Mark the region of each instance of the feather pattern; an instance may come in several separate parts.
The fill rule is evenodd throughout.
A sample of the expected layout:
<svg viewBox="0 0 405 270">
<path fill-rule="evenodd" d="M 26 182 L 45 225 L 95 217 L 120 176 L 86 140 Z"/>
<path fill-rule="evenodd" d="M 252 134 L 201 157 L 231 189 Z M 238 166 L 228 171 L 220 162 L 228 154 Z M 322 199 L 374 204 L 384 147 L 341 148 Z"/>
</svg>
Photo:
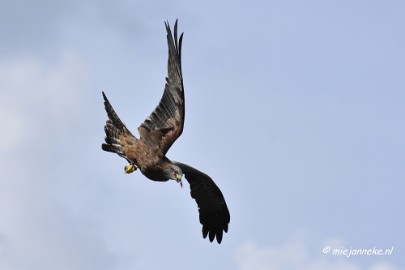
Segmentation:
<svg viewBox="0 0 405 270">
<path fill-rule="evenodd" d="M 108 119 L 104 128 L 106 135 L 105 140 L 106 144 L 102 144 L 102 148 L 104 151 L 113 152 L 126 159 L 131 163 L 130 159 L 125 155 L 125 144 L 121 140 L 121 136 L 126 136 L 133 140 L 137 140 L 132 134 L 126 127 L 125 125 L 118 116 L 107 98 L 104 92 L 102 92 L 104 100 L 105 109 L 107 113 Z"/>
<path fill-rule="evenodd" d="M 174 37 L 172 33 L 168 22 L 165 22 L 167 32 L 168 54 L 168 73 L 164 90 L 163 95 L 158 105 L 148 118 L 139 127 L 145 129 L 159 146 L 160 154 L 163 156 L 168 150 L 174 142 L 181 134 L 183 130 L 185 108 L 184 91 L 181 64 L 181 47 L 183 35 L 182 33 L 178 39 L 177 26 L 177 19 L 174 28 Z"/>
</svg>

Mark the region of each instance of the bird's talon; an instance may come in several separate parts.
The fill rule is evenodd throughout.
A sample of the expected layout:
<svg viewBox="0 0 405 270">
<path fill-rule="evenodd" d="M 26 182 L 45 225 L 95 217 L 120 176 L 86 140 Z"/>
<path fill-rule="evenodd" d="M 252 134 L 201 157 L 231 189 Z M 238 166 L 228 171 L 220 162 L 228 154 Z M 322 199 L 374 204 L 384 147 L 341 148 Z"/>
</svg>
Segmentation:
<svg viewBox="0 0 405 270">
<path fill-rule="evenodd" d="M 124 170 L 126 174 L 129 174 L 135 171 L 137 168 L 134 164 L 129 164 L 131 165 L 125 166 Z"/>
</svg>

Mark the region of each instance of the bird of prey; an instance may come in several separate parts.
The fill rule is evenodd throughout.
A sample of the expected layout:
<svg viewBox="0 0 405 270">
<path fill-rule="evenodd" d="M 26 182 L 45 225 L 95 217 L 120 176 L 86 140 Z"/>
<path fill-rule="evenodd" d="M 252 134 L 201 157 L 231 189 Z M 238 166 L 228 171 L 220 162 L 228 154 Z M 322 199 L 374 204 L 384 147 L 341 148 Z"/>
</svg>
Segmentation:
<svg viewBox="0 0 405 270">
<path fill-rule="evenodd" d="M 104 129 L 106 134 L 105 143 L 101 145 L 103 150 L 115 153 L 126 159 L 130 164 L 124 168 L 125 173 L 131 173 L 138 168 L 149 179 L 155 181 L 167 181 L 171 179 L 177 181 L 182 186 L 181 181 L 183 174 L 190 185 L 191 197 L 195 199 L 198 206 L 200 223 L 202 224 L 202 234 L 204 238 L 208 237 L 211 242 L 216 238 L 217 242 L 221 243 L 224 232 L 228 232 L 228 225 L 230 221 L 230 214 L 222 192 L 208 175 L 190 166 L 179 162 L 173 161 L 166 157 L 166 153 L 183 131 L 185 111 L 185 104 L 181 60 L 182 33 L 178 40 L 177 31 L 177 19 L 174 26 L 174 34 L 173 36 L 168 22 L 165 23 L 167 33 L 168 53 L 168 73 L 163 95 L 158 105 L 148 118 L 138 127 L 140 137 L 136 138 L 119 118 L 103 91 L 104 104 L 108 117 Z"/>
</svg>

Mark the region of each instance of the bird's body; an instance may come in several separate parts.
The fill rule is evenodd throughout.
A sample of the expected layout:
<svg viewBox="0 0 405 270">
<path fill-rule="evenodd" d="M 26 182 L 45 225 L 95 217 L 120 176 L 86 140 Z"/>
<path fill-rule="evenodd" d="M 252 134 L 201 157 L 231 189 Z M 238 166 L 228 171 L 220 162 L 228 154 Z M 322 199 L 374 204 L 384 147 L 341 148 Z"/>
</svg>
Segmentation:
<svg viewBox="0 0 405 270">
<path fill-rule="evenodd" d="M 181 63 L 181 47 L 183 34 L 177 39 L 177 20 L 174 29 L 174 37 L 169 26 L 166 22 L 167 38 L 169 50 L 168 71 L 164 93 L 159 104 L 148 118 L 137 128 L 141 137 L 137 138 L 127 129 L 114 110 L 103 91 L 104 103 L 108 118 L 105 127 L 106 139 L 102 146 L 103 150 L 115 153 L 126 159 L 130 164 L 124 168 L 126 173 L 130 173 L 138 168 L 147 178 L 156 181 L 167 181 L 172 178 L 182 185 L 181 179 L 183 174 L 190 184 L 191 190 L 191 195 L 196 201 L 199 207 L 200 217 L 200 222 L 203 226 L 203 234 L 204 238 L 208 235 L 211 243 L 215 237 L 219 244 L 222 240 L 223 231 L 227 232 L 230 217 L 228 209 L 222 193 L 209 176 L 183 163 L 172 161 L 165 156 L 167 152 L 174 142 L 182 133 L 184 124 L 185 103 Z"/>
</svg>

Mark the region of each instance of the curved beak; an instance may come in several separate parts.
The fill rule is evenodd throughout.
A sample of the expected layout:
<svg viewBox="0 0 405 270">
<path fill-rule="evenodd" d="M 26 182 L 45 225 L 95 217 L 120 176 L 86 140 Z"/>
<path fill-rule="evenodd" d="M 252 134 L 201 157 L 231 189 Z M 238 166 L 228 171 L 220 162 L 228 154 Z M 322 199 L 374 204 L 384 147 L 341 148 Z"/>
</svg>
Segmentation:
<svg viewBox="0 0 405 270">
<path fill-rule="evenodd" d="M 174 172 L 174 176 L 176 181 L 178 182 L 181 181 L 182 177 L 182 175 L 177 173 L 178 172 Z"/>
<path fill-rule="evenodd" d="M 183 188 L 183 184 L 181 178 L 182 180 L 182 174 L 180 174 L 176 172 L 174 172 L 173 175 L 177 183 L 180 183 L 180 187 Z"/>
</svg>

